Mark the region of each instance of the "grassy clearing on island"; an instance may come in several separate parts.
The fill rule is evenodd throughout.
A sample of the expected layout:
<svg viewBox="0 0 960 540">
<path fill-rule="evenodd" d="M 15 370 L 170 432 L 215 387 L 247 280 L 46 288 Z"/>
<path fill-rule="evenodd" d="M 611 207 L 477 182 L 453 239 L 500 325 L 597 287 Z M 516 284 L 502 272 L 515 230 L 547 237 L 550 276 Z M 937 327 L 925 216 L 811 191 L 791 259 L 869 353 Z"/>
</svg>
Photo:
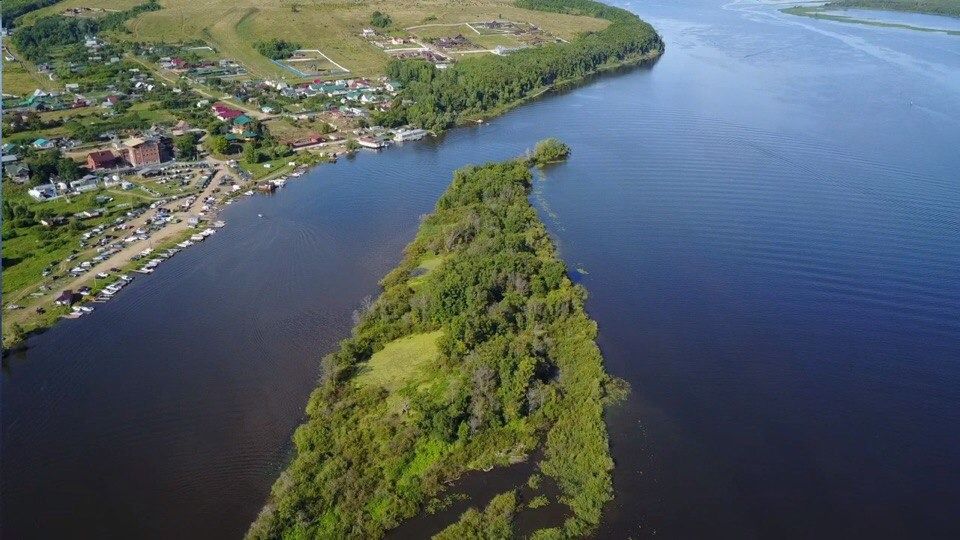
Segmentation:
<svg viewBox="0 0 960 540">
<path fill-rule="evenodd" d="M 374 354 L 362 369 L 357 378 L 358 383 L 384 388 L 392 393 L 416 378 L 418 372 L 434 363 L 439 357 L 438 339 L 442 336 L 442 331 L 435 331 L 407 336 L 390 342 L 382 349 Z"/>
<path fill-rule="evenodd" d="M 411 272 L 412 277 L 409 281 L 410 287 L 415 287 L 423 283 L 431 272 L 435 270 L 446 258 L 444 255 L 432 255 L 421 260 L 419 265 Z"/>
<path fill-rule="evenodd" d="M 173 43 L 201 39 L 218 49 L 218 55 L 241 61 L 255 77 L 297 78 L 293 73 L 276 65 L 255 50 L 254 42 L 278 38 L 299 43 L 306 49 L 318 49 L 355 75 L 371 76 L 383 73 L 390 57 L 381 50 L 360 36 L 362 29 L 370 26 L 370 15 L 378 9 L 390 16 L 394 23 L 385 31 L 405 33 L 402 28 L 424 24 L 462 23 L 501 18 L 521 22 L 532 22 L 552 34 L 570 40 L 579 33 L 604 29 L 609 22 L 596 18 L 516 8 L 512 0 L 475 0 L 471 2 L 399 0 L 388 3 L 365 1 L 350 3 L 327 1 L 285 1 L 267 3 L 254 0 L 214 0 L 199 2 L 184 0 L 160 0 L 161 10 L 144 14 L 126 23 L 131 33 L 117 37 L 128 40 Z M 28 19 L 58 13 L 69 7 L 98 7 L 112 9 L 125 9 L 137 4 L 139 0 L 67 0 L 27 15 Z"/>
</svg>

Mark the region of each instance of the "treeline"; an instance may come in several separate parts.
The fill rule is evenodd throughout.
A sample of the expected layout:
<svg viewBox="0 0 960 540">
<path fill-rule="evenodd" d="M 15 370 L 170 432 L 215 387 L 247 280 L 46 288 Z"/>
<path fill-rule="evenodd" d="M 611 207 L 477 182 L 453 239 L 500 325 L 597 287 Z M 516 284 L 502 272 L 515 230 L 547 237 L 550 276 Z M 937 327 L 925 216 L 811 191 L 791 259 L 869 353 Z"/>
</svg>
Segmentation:
<svg viewBox="0 0 960 540">
<path fill-rule="evenodd" d="M 294 434 L 296 456 L 274 485 L 269 501 L 248 533 L 249 538 L 376 538 L 436 500 L 445 483 L 466 471 L 506 464 L 542 445 L 545 457 L 539 467 L 559 485 L 570 517 L 546 533 L 570 535 L 586 534 L 599 522 L 601 507 L 612 495 L 610 472 L 612 467 L 601 403 L 611 385 L 595 342 L 597 328 L 584 312 L 585 291 L 572 283 L 528 197 L 531 186 L 530 161 L 516 160 L 461 169 L 406 251 L 404 261 L 382 281 L 383 294 L 363 312 L 351 336 L 323 360 L 323 380 L 308 402 L 308 419 Z M 391 391 L 363 382 L 370 358 L 388 344 L 405 336 L 421 336 L 438 331 L 439 358 L 431 358 L 415 380 L 395 382 L 402 387 Z M 489 527 L 509 532 L 515 504 L 512 494 L 499 499 L 482 514 L 472 511 L 450 535 Z M 422 261 L 441 261 L 424 275 Z"/>
<path fill-rule="evenodd" d="M 606 66 L 641 59 L 663 50 L 663 42 L 653 28 L 628 11 L 589 0 L 518 0 L 516 5 L 528 9 L 588 15 L 609 20 L 611 24 L 605 30 L 583 34 L 568 43 L 559 43 L 515 51 L 505 56 L 487 55 L 465 58 L 443 71 L 424 61 L 393 61 L 387 66 L 388 75 L 404 84 L 402 96 L 390 110 L 374 117 L 375 122 L 392 128 L 408 123 L 431 129 L 444 129 L 470 116 L 487 114 L 510 105 L 558 82 L 578 80 Z"/>
<path fill-rule="evenodd" d="M 826 4 L 823 8 L 858 8 L 913 12 L 956 17 L 960 17 L 960 1 L 956 0 L 839 0 Z"/>
<path fill-rule="evenodd" d="M 269 40 L 256 42 L 254 46 L 257 51 L 264 56 L 273 60 L 280 60 L 288 58 L 302 46 L 298 43 L 290 42 L 278 38 L 274 38 Z"/>
<path fill-rule="evenodd" d="M 379 11 L 374 11 L 370 18 L 370 24 L 375 27 L 383 29 L 391 25 L 392 24 L 392 20 L 390 16 L 383 13 Z"/>
<path fill-rule="evenodd" d="M 54 4 L 61 0 L 4 0 L 2 8 L 4 21 L 3 26 L 10 27 L 18 17 Z"/>
<path fill-rule="evenodd" d="M 39 18 L 34 24 L 20 28 L 14 32 L 12 39 L 18 51 L 33 62 L 45 62 L 50 60 L 57 51 L 65 47 L 82 45 L 87 36 L 94 36 L 103 31 L 114 30 L 112 31 L 125 30 L 124 22 L 146 12 L 159 10 L 162 6 L 155 0 L 149 0 L 148 2 L 123 11 L 114 12 L 100 19 L 73 17 L 56 15 Z"/>
</svg>

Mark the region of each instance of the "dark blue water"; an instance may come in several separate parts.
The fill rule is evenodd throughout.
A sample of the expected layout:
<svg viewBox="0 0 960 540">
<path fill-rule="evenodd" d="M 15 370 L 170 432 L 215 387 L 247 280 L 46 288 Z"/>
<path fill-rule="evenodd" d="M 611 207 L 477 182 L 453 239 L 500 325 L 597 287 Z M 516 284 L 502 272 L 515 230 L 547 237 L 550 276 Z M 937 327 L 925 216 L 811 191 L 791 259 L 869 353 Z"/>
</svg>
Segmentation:
<svg viewBox="0 0 960 540">
<path fill-rule="evenodd" d="M 8 360 L 3 376 L 2 537 L 237 537 L 254 518 L 289 452 L 289 439 L 318 375 L 318 360 L 349 332 L 351 312 L 391 267 L 459 165 L 517 155 L 545 136 L 560 136 L 575 149 L 570 162 L 547 171 L 533 196 L 571 268 L 580 267 L 609 370 L 631 382 L 634 393 L 609 415 L 617 497 L 608 510 L 601 537 L 956 537 L 960 532 L 960 112 L 960 37 L 828 22 L 782 14 L 769 5 L 704 1 L 629 4 L 663 33 L 669 51 L 655 66 L 597 79 L 587 86 L 540 100 L 482 127 L 456 130 L 440 141 L 405 146 L 320 168 L 272 196 L 253 197 L 228 208 L 226 229 L 138 280 L 95 313 L 30 340 L 30 350 Z"/>
</svg>

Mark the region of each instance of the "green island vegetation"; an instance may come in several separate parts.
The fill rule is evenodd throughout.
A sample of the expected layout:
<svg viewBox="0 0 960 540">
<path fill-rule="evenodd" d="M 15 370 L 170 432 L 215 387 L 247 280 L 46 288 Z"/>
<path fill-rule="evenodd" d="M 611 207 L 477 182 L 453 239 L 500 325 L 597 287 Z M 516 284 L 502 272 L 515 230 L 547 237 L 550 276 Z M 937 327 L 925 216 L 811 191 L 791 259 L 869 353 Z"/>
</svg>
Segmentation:
<svg viewBox="0 0 960 540">
<path fill-rule="evenodd" d="M 836 13 L 837 10 L 854 9 L 877 10 L 907 12 L 954 17 L 960 17 L 960 1 L 954 0 L 838 0 L 818 6 L 796 6 L 783 9 L 785 13 L 832 21 L 867 25 L 888 28 L 895 28 L 929 32 L 940 32 L 952 35 L 960 35 L 960 31 L 921 27 L 908 24 L 861 19 L 856 17 Z"/>
<path fill-rule="evenodd" d="M 472 508 L 463 514 L 458 522 L 449 526 L 434 537 L 437 540 L 488 539 L 502 539 L 514 537 L 513 523 L 517 508 L 517 497 L 515 492 L 512 491 L 495 496 L 482 512 Z"/>
<path fill-rule="evenodd" d="M 565 160 L 570 155 L 570 147 L 556 138 L 549 138 L 541 141 L 537 144 L 531 157 L 533 163 L 540 167 Z"/>
<path fill-rule="evenodd" d="M 903 11 L 956 17 L 960 17 L 960 3 L 956 0 L 836 0 L 825 5 L 824 8 L 851 8 L 874 9 L 893 11 Z"/>
<path fill-rule="evenodd" d="M 282 39 L 274 38 L 269 40 L 255 42 L 255 48 L 261 54 L 273 60 L 280 60 L 288 58 L 302 46 L 298 43 L 286 41 Z"/>
<path fill-rule="evenodd" d="M 527 9 L 589 16 L 607 20 L 611 23 L 601 31 L 584 33 L 568 43 L 554 43 L 535 48 L 520 49 L 504 56 L 488 55 L 467 58 L 442 71 L 426 61 L 394 61 L 387 68 L 388 75 L 404 84 L 403 98 L 391 109 L 374 117 L 375 122 L 387 126 L 412 124 L 431 129 L 442 129 L 463 121 L 498 113 L 556 85 L 579 80 L 603 69 L 650 59 L 662 53 L 664 43 L 654 29 L 631 12 L 590 0 L 516 0 L 516 6 Z"/>
<path fill-rule="evenodd" d="M 379 537 L 419 511 L 439 504 L 447 483 L 465 473 L 526 460 L 537 447 L 543 454 L 535 480 L 518 479 L 517 490 L 540 485 L 540 474 L 555 481 L 567 510 L 564 522 L 537 533 L 538 537 L 580 536 L 589 532 L 600 522 L 602 505 L 612 498 L 610 454 L 602 407 L 623 393 L 624 383 L 605 375 L 596 341 L 597 328 L 584 311 L 585 290 L 572 282 L 530 200 L 533 158 L 461 168 L 405 252 L 404 260 L 382 280 L 383 293 L 356 313 L 357 326 L 337 351 L 323 358 L 323 378 L 307 403 L 307 421 L 294 432 L 295 457 L 274 485 L 268 502 L 248 532 L 248 538 L 310 538 Z M 439 538 L 509 538 L 518 499 L 510 491 L 495 498 L 484 511 L 470 510 Z"/>
</svg>

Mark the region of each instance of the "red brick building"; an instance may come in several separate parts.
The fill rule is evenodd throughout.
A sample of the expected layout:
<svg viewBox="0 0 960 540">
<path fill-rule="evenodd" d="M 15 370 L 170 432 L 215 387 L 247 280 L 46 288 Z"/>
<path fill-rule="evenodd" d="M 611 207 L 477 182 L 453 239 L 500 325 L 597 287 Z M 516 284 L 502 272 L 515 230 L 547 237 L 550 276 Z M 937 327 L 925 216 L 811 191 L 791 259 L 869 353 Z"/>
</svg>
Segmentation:
<svg viewBox="0 0 960 540">
<path fill-rule="evenodd" d="M 131 139 L 125 142 L 127 154 L 127 158 L 131 165 L 136 166 L 140 166 L 159 163 L 163 161 L 161 157 L 161 148 L 159 142 L 153 139 Z"/>
<path fill-rule="evenodd" d="M 102 151 L 95 151 L 88 154 L 86 161 L 87 168 L 91 171 L 113 168 L 117 165 L 117 157 L 111 152 L 107 150 Z"/>
</svg>

